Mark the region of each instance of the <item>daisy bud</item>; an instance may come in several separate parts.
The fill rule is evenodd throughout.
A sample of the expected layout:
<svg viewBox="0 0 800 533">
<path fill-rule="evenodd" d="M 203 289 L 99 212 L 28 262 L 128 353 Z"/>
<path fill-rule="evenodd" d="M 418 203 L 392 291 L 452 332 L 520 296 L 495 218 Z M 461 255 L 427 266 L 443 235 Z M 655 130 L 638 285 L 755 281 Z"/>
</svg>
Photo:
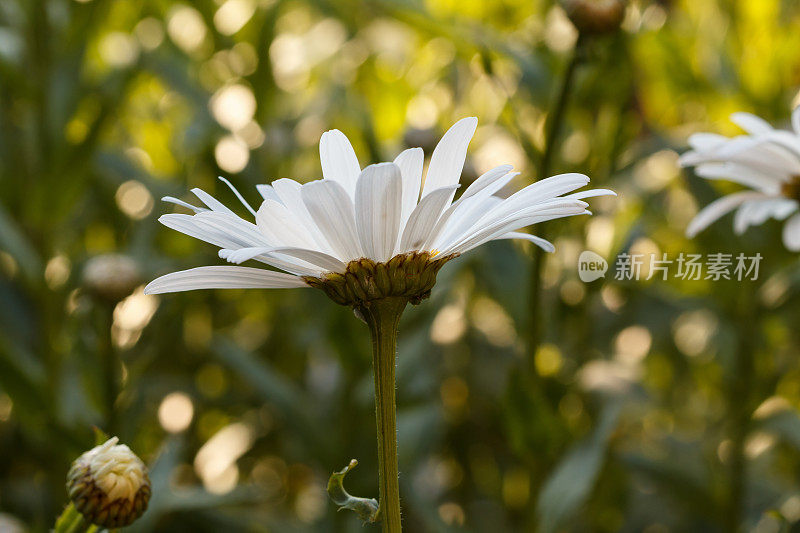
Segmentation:
<svg viewBox="0 0 800 533">
<path fill-rule="evenodd" d="M 106 254 L 94 257 L 88 260 L 83 270 L 83 285 L 88 292 L 101 299 L 113 302 L 117 302 L 128 296 L 141 283 L 141 277 L 139 268 L 135 261 L 127 256 L 119 254 Z"/>
<path fill-rule="evenodd" d="M 118 437 L 113 437 L 105 443 L 86 452 L 73 462 L 67 477 L 67 488 L 71 501 L 87 522 L 106 528 L 117 528 L 130 525 L 143 514 L 147 507 L 151 492 L 150 483 L 144 463 L 125 445 L 118 444 Z"/>
<path fill-rule="evenodd" d="M 614 32 L 619 28 L 624 18 L 625 10 L 625 0 L 562 0 L 562 5 L 570 19 L 581 34 L 591 34 L 596 35 Z"/>
</svg>

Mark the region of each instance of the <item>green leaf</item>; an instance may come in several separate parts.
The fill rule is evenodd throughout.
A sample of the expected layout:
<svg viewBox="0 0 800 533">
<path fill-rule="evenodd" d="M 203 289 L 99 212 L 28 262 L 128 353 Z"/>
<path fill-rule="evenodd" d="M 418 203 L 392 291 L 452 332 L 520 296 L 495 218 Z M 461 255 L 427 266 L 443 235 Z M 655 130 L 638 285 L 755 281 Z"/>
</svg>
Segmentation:
<svg viewBox="0 0 800 533">
<path fill-rule="evenodd" d="M 0 206 L 0 249 L 7 251 L 19 263 L 20 269 L 24 276 L 32 280 L 41 278 L 42 264 L 40 258 L 35 249 L 20 230 L 17 225 L 9 216 L 2 206 Z"/>
<path fill-rule="evenodd" d="M 346 467 L 330 476 L 327 486 L 327 491 L 330 498 L 340 509 L 348 509 L 354 511 L 365 522 L 373 523 L 379 521 L 379 506 L 377 501 L 373 498 L 361 498 L 352 496 L 344 489 L 343 484 L 344 478 L 348 472 L 358 464 L 357 459 L 352 459 Z"/>
<path fill-rule="evenodd" d="M 311 410 L 301 389 L 288 379 L 275 371 L 267 361 L 260 360 L 228 340 L 218 339 L 212 343 L 212 349 L 226 365 L 239 375 L 242 380 L 252 385 L 264 400 L 275 405 L 280 412 L 285 416 L 287 423 L 303 436 L 305 442 L 310 444 L 329 442 L 330 438 L 326 436 L 324 430 L 320 425 L 320 421 L 311 416 Z"/>
<path fill-rule="evenodd" d="M 601 469 L 606 452 L 608 440 L 616 424 L 620 409 L 618 403 L 612 403 L 604 408 L 594 432 L 587 438 L 575 446 L 560 463 L 545 484 L 540 497 L 537 510 L 539 517 L 541 532 L 547 533 L 559 530 L 571 519 L 587 499 Z"/>
</svg>

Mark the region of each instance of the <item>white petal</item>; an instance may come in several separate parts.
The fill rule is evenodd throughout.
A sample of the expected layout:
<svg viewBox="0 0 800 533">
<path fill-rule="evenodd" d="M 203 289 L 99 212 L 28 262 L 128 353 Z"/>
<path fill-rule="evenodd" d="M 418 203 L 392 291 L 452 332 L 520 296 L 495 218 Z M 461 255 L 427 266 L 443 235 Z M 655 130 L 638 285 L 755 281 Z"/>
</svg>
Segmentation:
<svg viewBox="0 0 800 533">
<path fill-rule="evenodd" d="M 794 132 L 798 135 L 800 135 L 800 105 L 794 109 L 791 118 L 792 125 Z"/>
<path fill-rule="evenodd" d="M 496 205 L 487 201 L 494 193 L 498 191 L 520 173 L 508 173 L 512 167 L 508 164 L 491 170 L 484 174 L 471 184 L 458 200 L 448 207 L 442 215 L 423 246 L 427 248 L 439 248 L 441 243 L 452 240 L 453 236 L 468 229 L 474 221 Z"/>
<path fill-rule="evenodd" d="M 294 275 L 254 268 L 226 266 L 207 266 L 171 273 L 158 278 L 147 285 L 144 292 L 148 294 L 155 294 L 186 291 L 199 289 L 228 288 L 296 288 L 308 286 L 302 279 Z"/>
<path fill-rule="evenodd" d="M 215 213 L 205 212 L 195 215 L 171 214 L 163 215 L 159 218 L 160 222 L 166 226 L 188 235 L 220 247 L 231 247 L 250 246 L 267 243 L 262 237 L 253 240 L 253 235 L 232 223 L 222 222 L 213 217 L 207 216 Z M 230 215 L 216 213 L 225 217 Z"/>
<path fill-rule="evenodd" d="M 800 251 L 800 212 L 789 219 L 784 225 L 782 235 L 785 246 L 791 251 Z"/>
<path fill-rule="evenodd" d="M 459 199 L 459 201 L 465 200 L 489 188 L 493 188 L 492 194 L 501 188 L 507 181 L 498 187 L 493 187 L 513 169 L 512 165 L 505 164 L 494 168 L 484 173 L 469 185 Z M 518 175 L 517 172 L 514 176 Z"/>
<path fill-rule="evenodd" d="M 617 193 L 615 191 L 607 189 L 590 189 L 592 190 L 581 191 L 564 196 L 564 198 L 582 199 L 603 196 L 617 196 Z"/>
<path fill-rule="evenodd" d="M 175 204 L 189 209 L 196 213 L 202 212 L 207 210 L 204 208 L 198 207 L 193 205 L 174 197 L 169 196 L 165 196 L 160 200 L 167 202 Z"/>
<path fill-rule="evenodd" d="M 422 199 L 411 214 L 403 231 L 402 237 L 397 252 L 401 253 L 418 250 L 430 235 L 445 207 L 452 199 L 459 185 L 451 185 L 433 191 Z"/>
<path fill-rule="evenodd" d="M 743 233 L 748 227 L 762 224 L 770 218 L 782 220 L 797 210 L 797 202 L 788 198 L 780 197 L 769 197 L 762 199 L 749 201 L 743 204 L 736 213 L 734 220 L 734 229 L 737 234 Z"/>
<path fill-rule="evenodd" d="M 422 198 L 436 190 L 459 182 L 466 156 L 468 145 L 477 127 L 477 117 L 468 117 L 458 121 L 446 132 L 434 150 L 427 172 L 422 194 Z"/>
<path fill-rule="evenodd" d="M 711 133 L 697 133 L 691 135 L 688 139 L 689 145 L 695 150 L 699 152 L 708 152 L 716 149 L 725 144 L 728 140 L 728 138 L 722 135 Z"/>
<path fill-rule="evenodd" d="M 226 235 L 214 230 L 198 226 L 192 215 L 180 214 L 167 214 L 162 216 L 157 220 L 167 227 L 195 238 L 220 247 L 237 246 L 237 241 L 230 239 Z"/>
<path fill-rule="evenodd" d="M 422 148 L 410 148 L 402 152 L 395 158 L 394 162 L 400 169 L 402 180 L 402 192 L 403 196 L 402 203 L 401 223 L 405 223 L 408 218 L 415 207 L 419 199 L 424 159 L 424 154 Z"/>
<path fill-rule="evenodd" d="M 358 160 L 351 144 L 346 136 L 341 131 L 333 129 L 322 134 L 319 145 L 321 165 L 324 179 L 333 180 L 341 184 L 351 197 L 354 193 L 356 182 L 361 170 Z"/>
<path fill-rule="evenodd" d="M 264 254 L 252 259 L 262 263 L 285 271 L 298 276 L 318 276 L 323 269 L 317 265 L 307 262 L 297 258 L 286 255 L 272 254 Z"/>
<path fill-rule="evenodd" d="M 758 140 L 753 149 L 754 156 L 763 160 L 773 160 L 779 170 L 791 175 L 795 175 L 800 172 L 800 145 L 797 138 L 789 132 L 777 130 L 774 130 L 766 134 L 761 135 Z"/>
<path fill-rule="evenodd" d="M 337 259 L 327 254 L 318 251 L 293 247 L 250 247 L 252 248 L 230 249 L 224 249 L 219 252 L 220 257 L 232 263 L 239 264 L 262 255 L 286 255 L 298 259 L 319 267 L 323 271 L 333 271 L 342 272 L 346 269 L 346 265 Z"/>
<path fill-rule="evenodd" d="M 259 229 L 267 238 L 271 242 L 278 246 L 285 246 L 305 248 L 315 248 L 316 244 L 307 230 L 298 220 L 296 216 L 283 204 L 277 201 L 268 199 L 263 202 L 256 215 L 256 222 Z"/>
<path fill-rule="evenodd" d="M 218 179 L 227 185 L 237 198 L 248 211 L 255 217 L 256 212 L 233 185 L 230 181 L 225 178 L 221 176 L 218 176 Z"/>
<path fill-rule="evenodd" d="M 732 162 L 714 162 L 701 164 L 694 168 L 695 174 L 706 179 L 718 179 L 729 180 L 766 193 L 777 193 L 780 189 L 781 180 L 771 175 L 754 170 Z"/>
<path fill-rule="evenodd" d="M 679 157 L 679 165 L 682 167 L 690 167 L 702 163 L 713 160 L 713 159 L 706 154 L 702 154 L 693 150 L 691 150 L 686 152 Z"/>
<path fill-rule="evenodd" d="M 792 132 L 783 130 L 773 130 L 773 131 L 762 136 L 763 138 L 772 143 L 776 144 L 778 147 L 789 151 L 792 164 L 800 157 L 800 137 Z"/>
<path fill-rule="evenodd" d="M 330 180 L 322 180 L 306 184 L 302 187 L 301 194 L 304 202 L 317 227 L 330 245 L 335 256 L 342 261 L 347 262 L 361 258 L 363 255 L 355 225 L 353 202 L 347 192 L 338 182 Z"/>
<path fill-rule="evenodd" d="M 798 201 L 786 198 L 779 198 L 775 200 L 771 216 L 778 220 L 784 220 L 798 209 Z"/>
<path fill-rule="evenodd" d="M 498 237 L 509 232 L 546 221 L 567 217 L 591 213 L 578 207 L 570 209 L 563 209 L 553 210 L 537 215 L 515 218 L 507 220 L 501 223 L 497 223 L 488 228 L 476 232 L 460 242 L 452 245 L 442 252 L 445 255 L 456 253 L 462 254 Z"/>
<path fill-rule="evenodd" d="M 264 200 L 270 199 L 275 200 L 280 200 L 278 196 L 272 185 L 262 184 L 257 184 L 256 187 L 258 191 L 261 195 Z"/>
<path fill-rule="evenodd" d="M 725 196 L 716 200 L 701 210 L 690 223 L 687 228 L 686 233 L 687 237 L 691 238 L 717 220 L 746 201 L 765 197 L 762 193 L 750 191 L 746 191 Z"/>
<path fill-rule="evenodd" d="M 589 183 L 589 178 L 583 174 L 569 173 L 545 178 L 525 187 L 505 200 L 496 207 L 482 215 L 475 223 L 473 227 L 484 226 L 513 214 L 521 210 L 525 210 L 538 204 L 549 202 L 560 195 L 570 192 Z"/>
<path fill-rule="evenodd" d="M 313 222 L 307 209 L 302 200 L 301 192 L 302 186 L 299 182 L 286 178 L 281 178 L 271 183 L 271 187 L 275 193 L 275 199 L 287 207 L 287 209 L 307 223 Z"/>
<path fill-rule="evenodd" d="M 193 216 L 193 221 L 199 226 L 211 229 L 239 242 L 244 246 L 275 245 L 268 241 L 255 224 L 250 223 L 235 215 L 222 212 L 209 211 L 197 214 Z"/>
<path fill-rule="evenodd" d="M 774 132 L 757 137 L 742 136 L 732 139 L 724 146 L 715 152 L 712 160 L 736 162 L 762 172 L 782 175 L 800 172 L 800 161 L 788 150 L 784 147 L 775 145 L 771 140 Z"/>
<path fill-rule="evenodd" d="M 402 196 L 402 181 L 399 167 L 393 163 L 381 163 L 366 167 L 359 177 L 355 194 L 355 208 L 356 226 L 362 249 L 366 258 L 379 262 L 387 261 L 392 257 L 399 236 Z"/>
<path fill-rule="evenodd" d="M 315 224 L 302 199 L 302 185 L 295 181 L 287 178 L 283 178 L 275 181 L 271 184 L 278 198 L 287 208 L 291 214 L 297 218 L 299 224 L 306 228 L 312 239 L 316 242 L 319 249 L 327 253 L 331 253 L 330 246 Z"/>
<path fill-rule="evenodd" d="M 446 255 L 453 253 L 463 253 L 504 234 L 534 224 L 549 220 L 582 214 L 587 214 L 585 208 L 588 204 L 580 200 L 556 198 L 542 204 L 527 207 L 501 219 L 497 220 L 485 225 L 476 226 L 457 241 L 449 244 L 448 248 L 441 252 Z"/>
<path fill-rule="evenodd" d="M 526 233 L 516 232 L 509 232 L 491 240 L 516 239 L 528 240 L 549 253 L 556 251 L 554 245 L 548 241 L 540 237 Z"/>
<path fill-rule="evenodd" d="M 769 200 L 753 200 L 742 204 L 736 212 L 734 216 L 734 231 L 737 235 L 741 235 L 748 227 L 763 224 L 769 217 L 769 213 L 771 206 Z"/>
<path fill-rule="evenodd" d="M 258 246 L 265 247 L 271 244 L 250 224 L 240 219 L 229 220 L 231 216 L 223 213 L 217 213 L 205 212 L 202 217 L 179 214 L 162 215 L 158 220 L 166 226 L 222 248 L 234 249 Z M 310 265 L 304 261 L 263 256 L 254 259 L 297 275 L 315 275 L 319 273 L 319 268 Z"/>
<path fill-rule="evenodd" d="M 463 195 L 445 211 L 434 230 L 432 238 L 429 242 L 434 248 L 440 249 L 443 243 L 451 240 L 470 228 L 474 222 L 499 204 L 503 200 L 492 196 L 519 174 L 518 172 L 510 173 L 511 165 L 502 165 L 485 173 L 469 186 Z"/>
<path fill-rule="evenodd" d="M 750 113 L 742 112 L 738 112 L 731 115 L 730 120 L 752 135 L 757 135 L 769 132 L 773 130 L 772 126 L 763 119 Z"/>
<path fill-rule="evenodd" d="M 213 211 L 227 213 L 236 216 L 234 212 L 228 208 L 223 204 L 217 200 L 212 196 L 201 189 L 197 188 L 190 190 L 206 205 Z"/>
</svg>

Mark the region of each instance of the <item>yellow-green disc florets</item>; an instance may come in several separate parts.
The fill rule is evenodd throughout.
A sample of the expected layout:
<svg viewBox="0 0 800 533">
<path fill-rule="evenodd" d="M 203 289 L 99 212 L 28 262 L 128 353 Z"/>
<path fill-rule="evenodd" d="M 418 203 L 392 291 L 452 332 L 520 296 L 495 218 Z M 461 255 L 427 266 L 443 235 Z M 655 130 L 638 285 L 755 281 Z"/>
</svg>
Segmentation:
<svg viewBox="0 0 800 533">
<path fill-rule="evenodd" d="M 143 514 L 147 507 L 151 492 L 146 465 L 125 445 L 120 445 L 114 436 L 105 443 L 86 452 L 73 462 L 67 477 L 67 488 L 71 501 L 89 523 L 108 528 L 124 527 L 131 524 Z"/>
<path fill-rule="evenodd" d="M 793 176 L 790 180 L 783 184 L 781 191 L 782 195 L 786 197 L 800 202 L 800 176 Z"/>
<path fill-rule="evenodd" d="M 391 297 L 403 297 L 413 304 L 417 304 L 429 296 L 430 292 L 436 281 L 436 275 L 443 265 L 458 254 L 441 257 L 427 252 L 412 252 L 398 255 L 384 263 L 378 263 L 365 258 L 349 262 L 344 273 L 332 272 L 319 277 L 308 276 L 303 278 L 310 286 L 323 290 L 331 299 L 340 304 L 358 308 L 371 301 Z"/>
</svg>

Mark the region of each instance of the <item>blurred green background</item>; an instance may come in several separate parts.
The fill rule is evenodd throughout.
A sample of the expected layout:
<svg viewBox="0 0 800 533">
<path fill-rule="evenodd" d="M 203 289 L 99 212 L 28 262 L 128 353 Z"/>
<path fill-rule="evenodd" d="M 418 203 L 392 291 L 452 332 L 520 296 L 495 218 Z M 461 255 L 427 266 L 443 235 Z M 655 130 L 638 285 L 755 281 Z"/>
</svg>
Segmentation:
<svg viewBox="0 0 800 533">
<path fill-rule="evenodd" d="M 377 496 L 375 431 L 367 327 L 316 290 L 206 291 L 156 297 L 142 295 L 143 283 L 171 270 L 221 263 L 213 247 L 162 227 L 155 220 L 174 207 L 157 199 L 201 187 L 233 207 L 237 200 L 215 176 L 227 176 L 253 204 L 256 184 L 287 176 L 307 181 L 320 177 L 317 144 L 322 131 L 338 127 L 352 139 L 362 164 L 390 159 L 406 146 L 423 146 L 428 154 L 445 128 L 464 115 L 479 117 L 462 184 L 507 161 L 521 171 L 517 187 L 537 180 L 549 122 L 568 64 L 576 67 L 549 173 L 580 171 L 621 196 L 592 201 L 594 217 L 555 221 L 542 230 L 558 248 L 542 265 L 528 243 L 493 242 L 447 265 L 430 299 L 405 313 L 399 349 L 398 392 L 401 489 L 407 531 L 764 531 L 800 530 L 800 294 L 800 264 L 780 243 L 780 225 L 772 221 L 735 238 L 728 216 L 691 242 L 682 233 L 697 209 L 732 188 L 681 173 L 676 161 L 692 131 L 739 132 L 726 117 L 744 109 L 785 127 L 800 86 L 800 2 L 785 0 L 633 1 L 618 33 L 581 41 L 562 8 L 550 1 L 412 0 L 198 0 L 3 0 L 0 4 L 0 531 L 46 531 L 67 500 L 63 482 L 70 462 L 94 443 L 93 424 L 121 438 L 150 465 L 154 496 L 149 510 L 131 531 L 366 531 L 352 513 L 337 513 L 325 494 L 326 477 L 354 457 L 361 462 L 345 484 L 357 496 Z M 758 281 L 613 280 L 581 283 L 576 274 L 577 256 L 587 248 L 613 261 L 618 253 L 762 253 Z M 88 260 L 112 252 L 136 262 L 139 280 L 109 266 L 110 280 L 85 271 Z M 532 268 L 541 265 L 541 292 L 531 287 Z M 115 356 L 125 364 L 115 385 Z"/>
</svg>

